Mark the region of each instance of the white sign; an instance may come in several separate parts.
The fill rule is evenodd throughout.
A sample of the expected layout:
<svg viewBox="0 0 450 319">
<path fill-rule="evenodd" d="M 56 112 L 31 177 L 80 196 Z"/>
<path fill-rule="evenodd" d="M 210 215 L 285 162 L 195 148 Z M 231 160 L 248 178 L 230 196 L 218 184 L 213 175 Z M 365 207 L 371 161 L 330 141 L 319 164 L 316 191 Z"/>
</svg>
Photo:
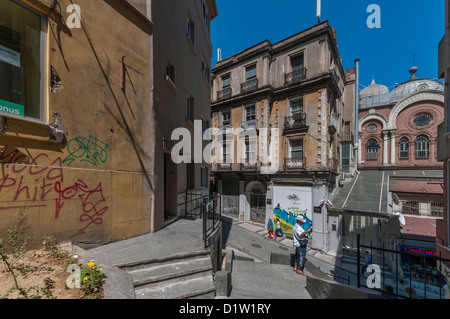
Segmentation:
<svg viewBox="0 0 450 319">
<path fill-rule="evenodd" d="M 20 53 L 10 49 L 1 45 L 0 46 L 0 61 L 7 63 L 20 68 L 21 63 L 20 62 Z"/>
</svg>

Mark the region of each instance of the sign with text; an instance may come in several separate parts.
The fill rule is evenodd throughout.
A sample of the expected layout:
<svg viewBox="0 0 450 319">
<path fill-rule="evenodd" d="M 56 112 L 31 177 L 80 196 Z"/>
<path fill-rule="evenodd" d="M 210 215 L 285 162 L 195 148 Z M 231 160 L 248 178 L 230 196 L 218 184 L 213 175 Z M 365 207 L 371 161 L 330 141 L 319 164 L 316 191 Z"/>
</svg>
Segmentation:
<svg viewBox="0 0 450 319">
<path fill-rule="evenodd" d="M 16 104 L 11 102 L 0 100 L 0 112 L 3 112 L 15 115 L 19 115 L 24 116 L 25 114 L 23 105 Z"/>
</svg>

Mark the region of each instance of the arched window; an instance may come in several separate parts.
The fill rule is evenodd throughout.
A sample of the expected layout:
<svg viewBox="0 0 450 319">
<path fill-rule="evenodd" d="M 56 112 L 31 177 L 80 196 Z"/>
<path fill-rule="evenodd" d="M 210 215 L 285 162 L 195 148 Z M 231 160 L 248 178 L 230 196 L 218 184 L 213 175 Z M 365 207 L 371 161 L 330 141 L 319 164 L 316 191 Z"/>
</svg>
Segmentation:
<svg viewBox="0 0 450 319">
<path fill-rule="evenodd" d="M 402 159 L 408 159 L 409 157 L 409 139 L 405 137 L 404 137 L 400 139 L 399 146 L 399 158 Z"/>
<path fill-rule="evenodd" d="M 428 158 L 429 156 L 429 140 L 426 136 L 422 135 L 421 135 L 417 137 L 415 144 L 415 154 L 416 158 Z"/>
<path fill-rule="evenodd" d="M 378 151 L 380 148 L 380 147 L 375 139 L 371 139 L 367 142 L 366 149 L 366 160 L 377 160 L 378 158 Z"/>
</svg>

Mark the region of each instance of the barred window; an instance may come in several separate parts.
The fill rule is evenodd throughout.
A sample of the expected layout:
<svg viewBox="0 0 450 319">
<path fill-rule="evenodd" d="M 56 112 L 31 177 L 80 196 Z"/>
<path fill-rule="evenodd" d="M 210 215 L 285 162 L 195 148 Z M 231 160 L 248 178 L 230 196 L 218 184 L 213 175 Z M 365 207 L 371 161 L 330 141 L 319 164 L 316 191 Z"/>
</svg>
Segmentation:
<svg viewBox="0 0 450 319">
<path fill-rule="evenodd" d="M 399 157 L 402 159 L 408 159 L 409 157 L 409 139 L 405 137 L 404 137 L 400 139 L 399 148 Z"/>
<path fill-rule="evenodd" d="M 418 136 L 415 143 L 415 149 L 416 155 L 415 153 L 416 158 L 428 158 L 429 156 L 429 140 L 427 136 L 421 135 L 422 136 Z"/>
</svg>

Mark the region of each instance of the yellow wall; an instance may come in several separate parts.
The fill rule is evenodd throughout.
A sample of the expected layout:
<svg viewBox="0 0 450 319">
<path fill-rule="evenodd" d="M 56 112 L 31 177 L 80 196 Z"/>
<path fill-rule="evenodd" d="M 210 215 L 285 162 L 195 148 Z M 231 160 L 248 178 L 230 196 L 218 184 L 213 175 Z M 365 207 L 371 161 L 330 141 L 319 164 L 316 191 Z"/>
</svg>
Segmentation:
<svg viewBox="0 0 450 319">
<path fill-rule="evenodd" d="M 68 14 L 65 9 L 71 2 L 67 0 L 60 0 L 63 14 L 49 13 L 48 24 L 48 64 L 42 69 L 47 70 L 54 67 L 62 81 L 63 88 L 53 93 L 44 90 L 49 102 L 42 104 L 48 114 L 48 123 L 32 123 L 28 121 L 8 118 L 6 134 L 0 138 L 0 231 L 8 230 L 18 211 L 24 210 L 27 216 L 21 226 L 36 240 L 48 235 L 77 242 L 102 243 L 134 236 L 148 232 L 152 229 L 153 181 L 152 154 L 151 150 L 154 145 L 151 121 L 149 90 L 152 81 L 150 47 L 151 27 L 122 7 L 119 1 L 101 1 L 81 0 L 77 1 L 81 8 L 83 28 L 70 30 L 65 24 Z M 65 142 L 55 143 L 49 140 L 49 133 L 43 124 L 54 125 L 53 113 L 58 113 L 65 130 Z M 126 65 L 126 87 L 123 91 L 120 86 L 122 64 L 118 61 L 124 56 Z M 117 11 L 125 11 L 125 17 Z M 43 3 L 29 0 L 30 3 Z"/>
</svg>

